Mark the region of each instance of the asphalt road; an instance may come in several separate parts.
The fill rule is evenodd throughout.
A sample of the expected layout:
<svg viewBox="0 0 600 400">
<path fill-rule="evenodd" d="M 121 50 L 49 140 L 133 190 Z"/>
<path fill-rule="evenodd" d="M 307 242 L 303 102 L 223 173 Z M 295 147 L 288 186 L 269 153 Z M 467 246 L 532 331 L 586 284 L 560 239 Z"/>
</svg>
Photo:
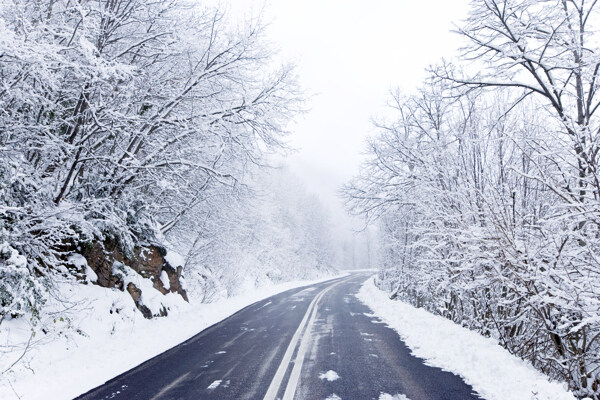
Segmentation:
<svg viewBox="0 0 600 400">
<path fill-rule="evenodd" d="M 187 341 L 77 398 L 84 400 L 94 399 L 153 400 L 178 399 L 263 399 L 267 400 L 322 399 L 364 400 L 385 398 L 384 394 L 401 395 L 394 399 L 425 400 L 447 400 L 480 399 L 460 377 L 424 364 L 423 360 L 413 356 L 394 331 L 382 324 L 354 295 L 369 275 L 358 274 L 351 276 L 285 292 L 254 304 L 200 333 Z"/>
</svg>

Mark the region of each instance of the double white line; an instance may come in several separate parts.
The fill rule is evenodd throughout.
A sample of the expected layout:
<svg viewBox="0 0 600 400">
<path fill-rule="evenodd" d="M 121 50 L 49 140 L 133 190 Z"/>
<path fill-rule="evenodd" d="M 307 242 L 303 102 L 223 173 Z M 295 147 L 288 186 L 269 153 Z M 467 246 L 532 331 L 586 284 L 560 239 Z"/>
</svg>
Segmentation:
<svg viewBox="0 0 600 400">
<path fill-rule="evenodd" d="M 335 286 L 343 282 L 342 280 L 326 288 L 317 294 L 310 304 L 300 324 L 292 338 L 263 400 L 275 400 L 280 387 L 291 360 L 293 354 L 301 335 L 303 336 L 294 361 L 294 365 L 283 396 L 282 400 L 293 400 L 300 378 L 300 374 L 305 355 L 310 339 L 310 333 L 317 315 L 318 303 L 325 293 Z M 304 329 L 304 335 L 301 334 Z"/>
</svg>

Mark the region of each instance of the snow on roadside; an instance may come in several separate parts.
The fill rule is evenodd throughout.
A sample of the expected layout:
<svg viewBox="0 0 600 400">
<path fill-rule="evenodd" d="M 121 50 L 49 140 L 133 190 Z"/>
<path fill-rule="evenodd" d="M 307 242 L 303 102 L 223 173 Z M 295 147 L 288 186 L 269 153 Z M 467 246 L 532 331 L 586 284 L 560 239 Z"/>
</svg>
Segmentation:
<svg viewBox="0 0 600 400">
<path fill-rule="evenodd" d="M 70 321 L 54 320 L 56 327 L 53 335 L 42 336 L 39 332 L 31 343 L 35 343 L 25 355 L 19 367 L 0 375 L 0 399 L 21 399 L 26 400 L 49 399 L 71 399 L 93 388 L 192 337 L 201 331 L 251 304 L 287 290 L 320 282 L 333 278 L 329 277 L 311 281 L 298 281 L 257 288 L 244 294 L 208 304 L 188 304 L 184 302 L 179 308 L 171 309 L 169 316 L 150 320 L 145 319 L 137 310 L 128 293 L 103 288 L 93 285 L 76 285 L 72 287 L 69 302 L 77 306 L 77 316 Z M 31 336 L 31 325 L 25 320 L 19 319 L 3 323 L 0 332 L 0 373 L 21 355 L 20 351 L 9 352 L 3 345 L 22 339 L 25 344 Z M 67 287 L 60 290 L 66 294 Z"/>
<path fill-rule="evenodd" d="M 372 277 L 361 287 L 356 297 L 371 309 L 375 315 L 397 332 L 415 356 L 425 359 L 427 365 L 438 367 L 461 376 L 479 395 L 488 400 L 575 400 L 574 396 L 564 388 L 563 383 L 549 382 L 547 377 L 535 369 L 528 363 L 512 355 L 493 340 L 458 325 L 447 319 L 397 300 L 390 300 L 387 295 L 376 287 Z"/>
</svg>

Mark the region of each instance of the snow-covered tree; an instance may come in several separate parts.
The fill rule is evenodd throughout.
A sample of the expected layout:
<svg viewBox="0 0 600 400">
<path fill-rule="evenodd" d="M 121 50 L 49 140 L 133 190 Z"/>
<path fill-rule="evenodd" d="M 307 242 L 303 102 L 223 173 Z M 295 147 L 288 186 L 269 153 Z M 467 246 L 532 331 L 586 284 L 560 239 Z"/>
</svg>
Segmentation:
<svg viewBox="0 0 600 400">
<path fill-rule="evenodd" d="M 190 285 L 198 296 L 210 300 L 217 296 L 233 295 L 248 289 L 274 282 L 303 279 L 311 279 L 331 273 L 335 265 L 334 249 L 335 245 L 329 213 L 315 196 L 308 193 L 301 181 L 286 169 L 271 169 L 264 171 L 254 169 L 248 185 L 252 190 L 239 192 L 225 203 L 220 199 L 213 199 L 213 206 L 196 208 L 191 212 L 191 216 L 167 236 L 179 252 L 186 255 L 186 271 L 191 280 Z"/>
<path fill-rule="evenodd" d="M 592 186 L 598 175 L 587 161 L 583 162 L 568 122 L 553 117 L 554 109 L 543 96 L 524 96 L 520 88 L 480 85 L 477 76 L 468 82 L 459 68 L 447 64 L 436 70 L 417 95 L 408 96 L 396 95 L 391 99 L 397 118 L 378 125 L 379 134 L 370 140 L 367 159 L 358 177 L 346 186 L 345 193 L 350 211 L 380 221 L 384 268 L 380 274 L 380 283 L 394 297 L 400 297 L 494 338 L 513 353 L 527 359 L 551 376 L 567 381 L 576 396 L 598 398 L 600 287 L 600 266 L 598 262 L 598 204 Z M 593 143 L 589 138 L 580 144 Z M 494 79 L 503 77 L 500 71 Z"/>
<path fill-rule="evenodd" d="M 234 28 L 219 9 L 201 8 L 196 2 L 132 0 L 73 1 L 62 0 L 16 1 L 0 4 L 0 243 L 6 256 L 0 257 L 0 301 L 2 316 L 16 312 L 8 285 L 23 274 L 22 287 L 29 287 L 33 296 L 52 281 L 52 274 L 75 276 L 67 257 L 83 243 L 108 240 L 116 241 L 123 252 L 130 253 L 134 247 L 157 243 L 193 209 L 208 205 L 216 199 L 226 203 L 251 165 L 266 165 L 266 156 L 285 148 L 286 122 L 300 110 L 302 102 L 291 67 L 276 68 L 264 40 L 264 24 L 256 17 Z M 22 256 L 28 261 L 25 265 L 11 262 Z"/>
</svg>

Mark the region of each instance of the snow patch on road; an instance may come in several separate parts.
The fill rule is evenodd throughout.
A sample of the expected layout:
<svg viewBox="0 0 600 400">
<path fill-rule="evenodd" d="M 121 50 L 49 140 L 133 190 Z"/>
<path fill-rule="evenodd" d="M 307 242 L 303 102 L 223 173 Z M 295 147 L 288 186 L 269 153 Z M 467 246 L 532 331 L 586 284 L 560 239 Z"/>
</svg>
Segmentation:
<svg viewBox="0 0 600 400">
<path fill-rule="evenodd" d="M 371 322 L 377 324 L 384 324 L 387 322 L 382 321 L 378 316 L 372 313 L 362 313 L 362 315 L 372 319 Z M 359 296 L 360 291 L 356 296 L 359 297 Z M 386 297 L 387 299 L 387 296 Z"/>
<path fill-rule="evenodd" d="M 335 394 L 335 393 L 333 394 L 332 394 L 325 399 L 326 400 L 342 400 L 342 398 Z"/>
<path fill-rule="evenodd" d="M 161 389 L 151 400 L 158 399 L 165 395 L 167 393 L 172 389 L 176 387 L 187 378 L 190 374 L 189 372 L 185 374 L 176 379 L 166 386 Z M 124 385 L 120 388 L 124 389 L 127 385 Z M 114 398 L 114 392 L 113 394 L 110 398 Z"/>
<path fill-rule="evenodd" d="M 207 390 L 213 390 L 215 389 L 221 384 L 222 380 L 216 380 L 210 384 L 207 388 Z"/>
<path fill-rule="evenodd" d="M 339 375 L 334 371 L 332 370 L 328 370 L 328 371 L 319 375 L 319 379 L 324 380 L 330 381 L 334 381 L 340 379 Z"/>
<path fill-rule="evenodd" d="M 272 305 L 272 301 L 268 301 L 268 302 L 264 304 L 255 310 L 257 311 L 262 309 L 270 305 L 271 303 Z"/>
<path fill-rule="evenodd" d="M 385 393 L 381 393 L 379 400 L 410 400 L 409 398 L 404 395 L 400 394 L 392 395 Z"/>
<path fill-rule="evenodd" d="M 565 385 L 557 382 L 549 382 L 548 378 L 528 363 L 512 355 L 493 340 L 458 325 L 447 319 L 399 301 L 390 300 L 387 295 L 376 287 L 371 277 L 361 288 L 356 296 L 373 311 L 376 316 L 397 332 L 415 356 L 425 359 L 428 365 L 434 366 L 459 375 L 483 397 L 488 400 L 575 400 L 574 396 L 566 390 Z M 387 397 L 388 400 L 396 397 Z"/>
<path fill-rule="evenodd" d="M 301 291 L 300 291 L 292 296 L 291 296 L 292 298 L 297 297 L 301 297 L 306 295 L 313 294 L 311 293 L 317 289 L 318 288 L 311 288 L 313 287 L 305 289 Z"/>
</svg>

